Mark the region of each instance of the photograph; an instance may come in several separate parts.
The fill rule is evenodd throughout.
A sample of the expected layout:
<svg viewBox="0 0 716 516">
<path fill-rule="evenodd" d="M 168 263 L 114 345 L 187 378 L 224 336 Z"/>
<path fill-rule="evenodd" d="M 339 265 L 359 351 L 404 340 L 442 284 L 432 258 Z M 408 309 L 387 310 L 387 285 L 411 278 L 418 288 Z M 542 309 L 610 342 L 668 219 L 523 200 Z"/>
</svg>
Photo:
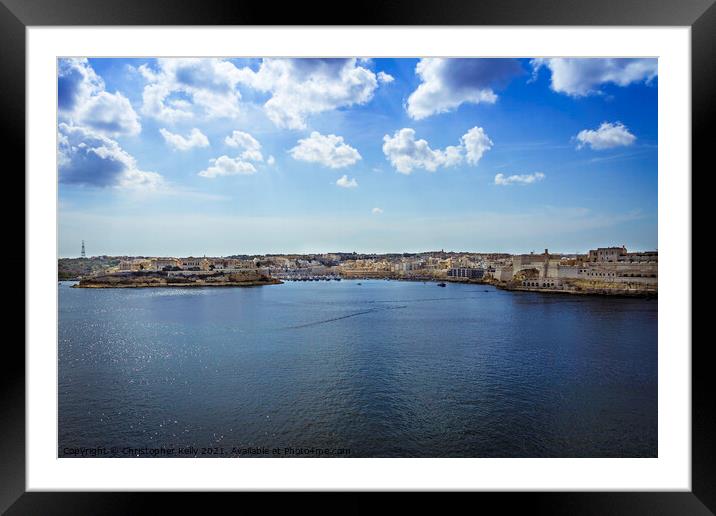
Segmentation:
<svg viewBox="0 0 716 516">
<path fill-rule="evenodd" d="M 651 57 L 599 58 L 562 57 L 152 57 L 57 57 L 57 458 L 658 458 L 658 134 L 659 58 Z"/>
</svg>

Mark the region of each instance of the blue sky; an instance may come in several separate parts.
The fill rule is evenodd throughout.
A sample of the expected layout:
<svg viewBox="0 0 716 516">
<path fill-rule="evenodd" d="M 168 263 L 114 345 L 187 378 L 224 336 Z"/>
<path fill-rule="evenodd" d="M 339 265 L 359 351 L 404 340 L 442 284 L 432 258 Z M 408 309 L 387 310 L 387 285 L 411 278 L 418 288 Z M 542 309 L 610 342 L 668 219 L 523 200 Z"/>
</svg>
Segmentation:
<svg viewBox="0 0 716 516">
<path fill-rule="evenodd" d="M 90 255 L 212 255 L 347 251 L 370 252 L 413 252 L 439 249 L 476 252 L 585 251 L 596 246 L 623 245 L 636 250 L 657 249 L 657 61 L 652 59 L 165 59 L 61 59 L 58 64 L 59 256 L 77 256 L 83 239 Z"/>
</svg>

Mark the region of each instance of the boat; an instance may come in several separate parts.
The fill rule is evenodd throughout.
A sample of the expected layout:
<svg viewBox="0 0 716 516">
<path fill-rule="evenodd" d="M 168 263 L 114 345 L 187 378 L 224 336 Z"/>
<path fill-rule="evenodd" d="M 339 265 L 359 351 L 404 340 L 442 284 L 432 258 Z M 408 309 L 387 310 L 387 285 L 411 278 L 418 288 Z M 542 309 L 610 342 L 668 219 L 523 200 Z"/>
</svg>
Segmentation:
<svg viewBox="0 0 716 516">
<path fill-rule="evenodd" d="M 442 287 L 446 287 L 446 283 L 442 282 L 440 283 L 438 283 L 437 286 Z"/>
</svg>

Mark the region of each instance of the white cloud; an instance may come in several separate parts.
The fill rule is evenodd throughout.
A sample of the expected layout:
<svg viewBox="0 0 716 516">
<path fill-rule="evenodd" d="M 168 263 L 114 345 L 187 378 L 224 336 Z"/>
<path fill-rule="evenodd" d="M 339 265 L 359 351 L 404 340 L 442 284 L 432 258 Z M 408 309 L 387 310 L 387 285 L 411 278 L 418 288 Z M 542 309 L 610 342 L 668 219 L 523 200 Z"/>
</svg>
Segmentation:
<svg viewBox="0 0 716 516">
<path fill-rule="evenodd" d="M 61 111 L 72 111 L 82 102 L 105 89 L 104 81 L 98 76 L 85 58 L 68 58 L 66 59 L 60 59 L 58 63 L 58 106 Z"/>
<path fill-rule="evenodd" d="M 315 131 L 307 138 L 298 140 L 298 144 L 289 151 L 292 157 L 297 160 L 317 163 L 330 168 L 340 168 L 352 165 L 361 159 L 361 156 L 357 150 L 344 142 L 343 137 L 337 136 L 332 134 L 328 135 L 323 135 Z"/>
<path fill-rule="evenodd" d="M 267 159 L 266 163 L 270 166 L 273 166 L 275 163 L 275 159 L 273 155 L 270 155 Z"/>
<path fill-rule="evenodd" d="M 263 156 L 261 152 L 257 150 L 246 150 L 241 153 L 240 157 L 245 160 L 250 161 L 258 162 L 263 161 Z"/>
<path fill-rule="evenodd" d="M 247 67 L 241 69 L 239 76 L 241 82 L 259 91 L 270 93 L 271 97 L 264 105 L 264 110 L 271 121 L 277 126 L 292 129 L 302 129 L 306 127 L 306 117 L 326 111 L 356 105 L 364 104 L 371 100 L 379 80 L 372 71 L 359 65 L 356 59 L 302 59 L 264 59 L 257 72 Z"/>
<path fill-rule="evenodd" d="M 256 173 L 256 169 L 253 164 L 243 161 L 239 158 L 231 158 L 223 154 L 221 157 L 210 160 L 211 166 L 206 169 L 199 172 L 198 175 L 207 178 L 214 178 L 219 176 L 240 175 L 250 175 Z"/>
<path fill-rule="evenodd" d="M 381 71 L 377 73 L 377 78 L 379 82 L 379 83 L 388 84 L 393 82 L 394 81 L 394 77 L 387 73 L 382 71 Z"/>
<path fill-rule="evenodd" d="M 87 59 L 71 58 L 73 59 L 61 59 L 58 64 L 58 111 L 60 119 L 73 125 L 81 125 L 89 128 L 96 132 L 110 137 L 131 136 L 141 133 L 141 126 L 138 116 L 128 99 L 119 92 L 111 93 L 105 91 L 104 81 L 95 72 Z"/>
<path fill-rule="evenodd" d="M 233 133 L 225 138 L 225 143 L 230 146 L 238 148 L 243 151 L 240 156 L 242 159 L 250 161 L 263 161 L 263 156 L 260 150 L 261 149 L 261 145 L 253 136 L 248 133 L 240 131 L 233 131 Z"/>
<path fill-rule="evenodd" d="M 231 61 L 215 58 L 166 58 L 157 60 L 156 66 L 142 65 L 137 69 L 147 82 L 143 92 L 142 114 L 170 123 L 192 119 L 199 115 L 210 117 L 236 117 L 240 111 L 242 97 L 238 87 L 242 85 L 271 95 L 262 107 L 270 120 L 277 126 L 294 129 L 306 128 L 306 117 L 330 110 L 363 104 L 371 100 L 379 82 L 389 83 L 393 78 L 385 73 L 375 74 L 356 59 L 328 58 L 264 59 L 256 71 L 249 67 L 237 68 Z"/>
<path fill-rule="evenodd" d="M 358 187 L 358 184 L 355 178 L 351 179 L 349 179 L 347 175 L 344 175 L 336 181 L 336 185 L 343 188 L 354 188 Z"/>
<path fill-rule="evenodd" d="M 159 131 L 168 145 L 177 150 L 184 151 L 189 150 L 195 147 L 209 147 L 209 140 L 199 129 L 195 128 L 192 129 L 188 137 L 173 133 L 161 127 Z"/>
<path fill-rule="evenodd" d="M 421 80 L 421 85 L 408 97 L 407 110 L 411 118 L 418 120 L 435 114 L 448 112 L 453 110 L 463 103 L 494 103 L 498 99 L 493 89 L 504 84 L 512 77 L 522 71 L 518 61 L 511 59 L 462 59 L 424 58 L 417 63 L 415 71 Z"/>
<path fill-rule="evenodd" d="M 643 58 L 628 59 L 624 58 L 541 58 L 530 61 L 533 67 L 533 74 L 536 75 L 543 66 L 551 71 L 551 87 L 554 91 L 577 97 L 599 93 L 599 87 L 604 84 L 611 83 L 620 86 L 626 86 L 633 83 L 648 82 L 657 76 L 658 64 L 657 59 Z"/>
<path fill-rule="evenodd" d="M 383 213 L 384 211 L 383 209 L 378 207 L 375 207 L 370 211 L 374 214 L 378 215 Z"/>
<path fill-rule="evenodd" d="M 494 179 L 494 184 L 503 186 L 507 186 L 515 184 L 522 185 L 532 184 L 536 182 L 541 181 L 546 177 L 543 173 L 538 172 L 531 174 L 514 175 L 506 176 L 500 173 L 497 174 Z"/>
<path fill-rule="evenodd" d="M 474 127 L 461 137 L 461 141 L 466 153 L 466 159 L 469 164 L 476 165 L 480 160 L 486 151 L 492 148 L 493 143 L 481 127 Z"/>
<path fill-rule="evenodd" d="M 424 168 L 432 173 L 440 166 L 447 166 L 448 160 L 448 151 L 436 150 L 431 149 L 427 141 L 423 139 L 415 140 L 415 130 L 411 128 L 404 128 L 395 132 L 393 136 L 385 135 L 384 140 L 383 151 L 387 158 L 397 171 L 404 174 L 410 174 L 414 168 Z M 459 150 L 453 146 L 449 151 L 451 164 L 459 163 Z"/>
<path fill-rule="evenodd" d="M 620 146 L 630 146 L 637 138 L 620 122 L 613 123 L 604 122 L 595 130 L 583 130 L 579 132 L 576 138 L 579 143 L 578 148 L 581 148 L 587 145 L 596 150 L 600 150 L 612 148 Z"/>
<path fill-rule="evenodd" d="M 223 59 L 211 58 L 157 58 L 157 68 L 153 69 L 146 65 L 139 66 L 139 71 L 147 82 L 143 92 L 142 113 L 168 123 L 191 119 L 201 115 L 209 118 L 232 117 L 239 115 L 241 95 L 236 88 L 241 72 L 230 62 Z"/>
<path fill-rule="evenodd" d="M 164 184 L 162 176 L 157 173 L 138 170 L 135 158 L 122 149 L 115 140 L 84 127 L 60 123 L 58 127 L 58 164 L 59 178 L 61 183 L 101 187 L 156 189 Z"/>
<path fill-rule="evenodd" d="M 141 125 L 137 114 L 132 107 L 128 99 L 118 92 L 114 94 L 103 91 L 91 97 L 76 110 L 76 119 L 80 124 L 85 125 L 110 136 L 120 136 L 124 135 L 131 136 L 139 134 L 141 130 Z"/>
<path fill-rule="evenodd" d="M 388 160 L 398 172 L 408 175 L 416 168 L 422 168 L 430 172 L 434 172 L 440 167 L 448 167 L 461 164 L 465 155 L 468 164 L 477 165 L 484 153 L 492 147 L 492 142 L 482 128 L 474 127 L 461 137 L 459 146 L 448 146 L 444 150 L 431 148 L 425 139 L 415 140 L 415 130 L 411 128 L 404 128 L 395 132 L 393 136 L 385 135 L 384 139 L 383 152 Z"/>
<path fill-rule="evenodd" d="M 146 172 L 135 169 L 127 169 L 123 174 L 119 176 L 117 186 L 121 188 L 149 190 L 157 190 L 165 185 L 163 178 L 160 174 L 153 172 Z"/>
</svg>

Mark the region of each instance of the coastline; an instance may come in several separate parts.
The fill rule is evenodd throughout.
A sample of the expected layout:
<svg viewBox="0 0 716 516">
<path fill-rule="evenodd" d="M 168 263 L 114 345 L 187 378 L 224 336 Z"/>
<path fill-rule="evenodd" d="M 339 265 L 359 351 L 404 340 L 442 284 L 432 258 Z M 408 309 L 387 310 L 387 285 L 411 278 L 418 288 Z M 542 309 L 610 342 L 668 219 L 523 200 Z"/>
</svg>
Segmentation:
<svg viewBox="0 0 716 516">
<path fill-rule="evenodd" d="M 552 294 L 560 294 L 576 296 L 613 297 L 633 298 L 654 299 L 658 299 L 658 292 L 642 291 L 632 291 L 624 289 L 605 289 L 583 290 L 555 289 L 546 289 L 523 287 L 511 287 L 495 284 L 491 284 L 497 288 L 503 290 L 514 292 L 526 292 Z"/>
<path fill-rule="evenodd" d="M 511 285 L 507 282 L 503 282 L 488 278 L 482 279 L 468 279 L 424 277 L 405 277 L 382 275 L 373 275 L 368 274 L 359 276 L 343 277 L 344 280 L 383 280 L 398 281 L 448 283 L 476 285 L 491 285 L 498 289 L 513 292 L 527 292 L 549 294 L 563 294 L 579 296 L 615 297 L 657 299 L 658 291 L 642 289 L 630 289 L 600 286 L 589 286 L 570 289 L 560 288 L 549 288 L 527 287 L 520 285 Z"/>
<path fill-rule="evenodd" d="M 105 289 L 128 288 L 151 288 L 174 287 L 255 287 L 269 285 L 282 284 L 283 282 L 279 280 L 272 280 L 270 281 L 227 282 L 199 282 L 177 283 L 131 283 L 124 284 L 120 283 L 116 284 L 81 284 L 81 281 L 70 288 Z"/>
<path fill-rule="evenodd" d="M 70 288 L 84 288 L 107 289 L 116 288 L 207 287 L 255 287 L 269 285 L 284 284 L 282 280 L 261 274 L 257 274 L 245 279 L 229 279 L 225 280 L 207 279 L 203 277 L 189 277 L 178 279 L 150 273 L 149 281 L 144 281 L 143 277 L 134 275 L 126 277 L 111 274 L 87 278 L 82 278 L 63 281 L 78 281 Z M 449 283 L 476 285 L 490 285 L 498 289 L 513 292 L 525 292 L 582 296 L 615 297 L 658 299 L 658 291 L 633 289 L 615 288 L 600 286 L 575 288 L 571 289 L 559 288 L 538 288 L 515 285 L 490 279 L 468 279 L 421 277 L 407 277 L 365 274 L 360 276 L 341 277 L 347 281 L 374 280 L 393 281 Z"/>
<path fill-rule="evenodd" d="M 75 288 L 149 288 L 172 287 L 253 287 L 266 285 L 281 284 L 281 280 L 256 272 L 224 273 L 216 273 L 201 275 L 173 276 L 165 272 L 134 272 L 123 274 L 106 274 L 80 278 L 79 282 L 70 287 Z"/>
<path fill-rule="evenodd" d="M 520 285 L 510 285 L 509 283 L 496 281 L 486 281 L 485 284 L 489 284 L 498 289 L 515 292 L 529 292 L 555 294 L 562 294 L 578 296 L 617 297 L 654 299 L 658 299 L 658 291 L 642 289 L 641 290 L 599 286 L 591 286 L 567 289 L 563 288 L 550 288 L 528 287 Z"/>
</svg>

